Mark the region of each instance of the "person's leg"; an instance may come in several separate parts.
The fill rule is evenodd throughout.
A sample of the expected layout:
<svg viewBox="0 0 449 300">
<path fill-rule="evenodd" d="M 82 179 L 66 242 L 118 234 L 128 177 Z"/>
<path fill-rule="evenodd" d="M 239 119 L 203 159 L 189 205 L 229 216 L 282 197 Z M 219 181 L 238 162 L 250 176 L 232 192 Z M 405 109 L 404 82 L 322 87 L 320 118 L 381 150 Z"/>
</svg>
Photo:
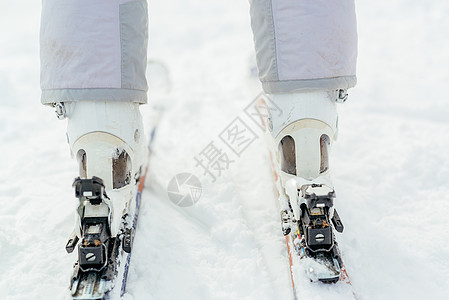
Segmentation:
<svg viewBox="0 0 449 300">
<path fill-rule="evenodd" d="M 147 0 L 120 0 L 108 1 L 70 0 L 66 1 L 44 0 L 42 6 L 41 29 L 40 34 L 42 103 L 51 105 L 60 102 L 101 101 L 114 102 L 112 101 L 147 103 L 147 83 L 145 77 L 147 55 L 148 25 Z"/>
<path fill-rule="evenodd" d="M 325 0 L 314 1 L 308 0 L 291 1 L 283 0 L 252 0 L 251 5 L 251 17 L 259 76 L 265 92 L 284 112 L 283 114 L 270 116 L 276 129 L 271 133 L 278 144 L 287 133 L 292 133 L 292 130 L 281 131 L 291 123 L 305 119 L 316 119 L 324 123 L 330 131 L 321 133 L 328 135 L 329 143 L 333 142 L 337 127 L 337 114 L 335 102 L 347 100 L 346 90 L 356 84 L 357 35 L 354 0 L 335 1 Z M 323 171 L 318 155 L 320 140 L 320 134 L 316 132 L 315 144 L 300 142 L 305 139 L 299 131 L 295 129 L 296 143 L 302 143 L 296 147 L 297 175 L 309 179 L 317 178 Z M 293 109 L 294 115 L 284 113 Z M 306 136 L 311 132 L 307 130 L 303 132 Z"/>
<path fill-rule="evenodd" d="M 316 214 L 318 210 L 313 202 L 304 200 L 312 194 L 328 199 L 320 204 L 325 205 L 320 216 L 326 225 L 334 219 L 333 196 L 333 187 L 328 175 L 329 171 L 329 154 L 331 143 L 336 139 L 338 122 L 336 102 L 346 102 L 347 95 L 346 91 L 356 84 L 357 35 L 354 0 L 335 1 L 329 0 L 300 0 L 296 1 L 280 0 L 251 0 L 251 18 L 259 76 L 265 93 L 277 108 L 276 113 L 272 113 L 267 121 L 275 168 L 280 180 L 281 205 L 283 212 L 282 219 L 289 220 L 291 214 L 305 230 L 315 230 L 311 224 L 303 224 L 308 221 L 303 216 L 312 212 Z M 317 250 L 332 247 L 332 243 L 319 242 L 306 232 L 307 249 Z M 284 234 L 290 231 L 289 223 L 284 221 Z M 332 234 L 331 230 L 326 233 L 331 241 Z M 323 274 L 323 279 L 327 278 L 328 274 Z"/>
<path fill-rule="evenodd" d="M 259 75 L 265 92 L 269 94 L 299 92 L 304 90 L 317 89 L 329 90 L 338 89 L 347 89 L 356 85 L 356 76 L 357 38 L 354 0 L 333 1 L 329 0 L 300 0 L 296 1 L 280 0 L 251 0 L 251 21 L 254 37 Z"/>
<path fill-rule="evenodd" d="M 83 179 L 101 178 L 92 180 L 91 187 L 101 181 L 111 200 L 99 193 L 103 201 L 100 206 L 94 201 L 80 201 L 78 224 L 75 228 L 78 237 L 82 237 L 84 218 L 103 218 L 108 220 L 110 233 L 114 237 L 118 232 L 124 204 L 124 194 L 129 195 L 137 179 L 145 157 L 146 149 L 143 127 L 139 106 L 147 102 L 147 83 L 145 77 L 147 62 L 148 26 L 147 0 L 100 0 L 96 1 L 82 0 L 44 0 L 42 4 L 42 13 L 40 39 L 42 104 L 55 106 L 59 117 L 68 119 L 67 136 L 72 156 L 79 161 L 79 176 Z M 75 181 L 76 190 L 82 190 L 83 181 Z M 110 196 L 119 193 L 123 193 L 120 197 Z"/>
</svg>

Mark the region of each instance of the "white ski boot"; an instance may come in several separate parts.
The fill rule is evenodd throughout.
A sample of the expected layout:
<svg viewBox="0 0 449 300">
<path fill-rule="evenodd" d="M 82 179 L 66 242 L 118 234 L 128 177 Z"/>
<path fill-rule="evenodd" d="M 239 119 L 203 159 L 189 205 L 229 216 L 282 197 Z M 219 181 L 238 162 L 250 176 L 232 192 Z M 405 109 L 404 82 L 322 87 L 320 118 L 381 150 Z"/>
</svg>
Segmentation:
<svg viewBox="0 0 449 300">
<path fill-rule="evenodd" d="M 139 178 L 142 166 L 146 158 L 146 146 L 143 129 L 143 125 L 138 103 L 122 102 L 81 101 L 57 104 L 57 114 L 63 114 L 68 119 L 67 136 L 72 156 L 76 158 L 79 164 L 79 177 L 74 184 L 80 202 L 77 212 L 75 230 L 66 247 L 68 253 L 73 250 L 79 238 L 84 240 L 90 234 L 89 230 L 94 230 L 96 221 L 104 225 L 99 227 L 108 227 L 103 231 L 108 233 L 110 237 L 116 237 L 120 231 L 123 231 L 123 218 L 129 210 L 136 182 Z M 83 263 L 81 244 L 79 263 Z M 89 226 L 85 227 L 88 221 Z"/>
<path fill-rule="evenodd" d="M 142 120 L 138 103 L 126 102 L 96 102 L 83 101 L 81 102 L 71 102 L 65 105 L 66 109 L 66 115 L 68 119 L 67 136 L 71 151 L 72 157 L 76 157 L 79 163 L 81 177 L 90 178 L 94 176 L 101 177 L 107 190 L 118 189 L 134 181 L 145 158 L 145 145 Z"/>
<path fill-rule="evenodd" d="M 335 282 L 339 280 L 342 264 L 333 229 L 342 232 L 343 226 L 333 206 L 333 201 L 335 194 L 333 186 L 329 176 L 329 156 L 332 143 L 337 138 L 338 122 L 336 102 L 346 100 L 347 95 L 344 90 L 325 91 L 319 90 L 297 93 L 267 95 L 269 99 L 277 108 L 277 113 L 270 114 L 267 120 L 268 138 L 272 154 L 273 166 L 278 177 L 277 185 L 281 210 L 282 227 L 284 235 L 290 235 L 298 255 L 302 258 L 310 258 L 315 267 L 307 268 L 311 279 L 326 282 Z"/>
</svg>

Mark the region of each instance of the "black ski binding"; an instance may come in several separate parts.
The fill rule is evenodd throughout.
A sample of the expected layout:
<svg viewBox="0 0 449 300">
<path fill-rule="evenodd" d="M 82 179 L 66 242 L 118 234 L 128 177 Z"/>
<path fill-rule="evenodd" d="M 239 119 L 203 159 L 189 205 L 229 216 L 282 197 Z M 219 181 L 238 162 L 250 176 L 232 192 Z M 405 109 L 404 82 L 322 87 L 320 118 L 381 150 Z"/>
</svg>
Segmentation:
<svg viewBox="0 0 449 300">
<path fill-rule="evenodd" d="M 334 235 L 333 228 L 339 232 L 342 232 L 344 228 L 340 218 L 333 206 L 333 201 L 335 197 L 335 191 L 324 184 L 312 184 L 303 186 L 300 190 L 301 199 L 300 203 L 300 219 L 298 223 L 299 235 L 301 237 L 300 246 L 304 251 L 301 255 L 312 258 L 317 262 L 327 267 L 328 271 L 313 275 L 320 281 L 326 283 L 334 283 L 338 281 L 340 277 L 342 262 L 337 244 Z"/>
<path fill-rule="evenodd" d="M 103 216 L 99 217 L 94 215 L 83 215 L 81 222 L 82 237 L 78 247 L 78 260 L 79 268 L 83 271 L 101 271 L 106 265 L 108 261 L 109 251 L 109 246 L 111 234 L 108 217 Z M 91 179 L 86 179 L 76 178 L 74 184 L 76 197 L 79 198 L 81 207 L 87 205 L 98 206 L 102 205 L 107 206 L 103 209 L 109 209 L 104 200 L 108 198 L 105 192 L 105 187 L 102 180 L 96 176 Z"/>
</svg>

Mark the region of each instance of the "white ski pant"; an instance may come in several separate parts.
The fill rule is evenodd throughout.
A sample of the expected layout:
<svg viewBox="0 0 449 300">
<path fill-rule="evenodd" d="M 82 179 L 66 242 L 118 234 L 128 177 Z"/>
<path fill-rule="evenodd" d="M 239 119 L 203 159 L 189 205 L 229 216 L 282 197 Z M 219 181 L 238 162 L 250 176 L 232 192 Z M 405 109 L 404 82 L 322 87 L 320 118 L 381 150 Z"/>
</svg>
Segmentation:
<svg viewBox="0 0 449 300">
<path fill-rule="evenodd" d="M 125 101 L 147 103 L 147 84 L 145 76 L 147 61 L 148 21 L 147 0 L 42 0 L 42 9 L 40 39 L 42 104 L 51 104 L 57 102 L 80 101 Z"/>
<path fill-rule="evenodd" d="M 251 0 L 251 21 L 254 37 L 259 76 L 265 92 L 270 93 L 284 93 L 315 89 L 345 89 L 355 86 L 356 80 L 357 36 L 354 0 Z"/>
<path fill-rule="evenodd" d="M 40 39 L 42 104 L 73 101 L 125 101 L 147 103 L 147 84 L 145 76 L 147 61 L 148 27 L 148 12 L 146 0 L 43 0 Z M 252 0 L 250 11 L 259 74 L 265 93 L 283 93 L 314 89 L 343 89 L 353 87 L 356 82 L 357 39 L 354 0 Z"/>
</svg>

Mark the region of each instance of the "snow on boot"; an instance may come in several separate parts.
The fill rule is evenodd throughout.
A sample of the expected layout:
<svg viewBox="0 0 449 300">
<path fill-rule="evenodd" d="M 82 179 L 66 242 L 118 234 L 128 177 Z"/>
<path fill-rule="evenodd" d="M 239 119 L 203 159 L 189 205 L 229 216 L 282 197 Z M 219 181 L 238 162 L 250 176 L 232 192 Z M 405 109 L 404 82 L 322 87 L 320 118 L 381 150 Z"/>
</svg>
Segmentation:
<svg viewBox="0 0 449 300">
<path fill-rule="evenodd" d="M 343 232 L 343 226 L 337 212 L 333 206 L 335 192 L 329 176 L 329 156 L 332 143 L 336 138 L 338 120 L 336 106 L 338 100 L 346 99 L 346 91 L 338 90 L 326 91 L 318 90 L 296 93 L 275 94 L 267 95 L 269 99 L 278 109 L 278 113 L 270 113 L 267 120 L 269 146 L 272 152 L 273 166 L 278 177 L 277 185 L 281 210 L 282 230 L 285 236 L 289 235 L 299 257 L 303 259 L 303 264 L 307 264 L 306 270 L 311 280 L 318 280 L 324 282 L 335 282 L 339 280 L 342 272 L 342 263 L 337 244 L 334 237 L 334 229 L 339 232 Z"/>
</svg>

